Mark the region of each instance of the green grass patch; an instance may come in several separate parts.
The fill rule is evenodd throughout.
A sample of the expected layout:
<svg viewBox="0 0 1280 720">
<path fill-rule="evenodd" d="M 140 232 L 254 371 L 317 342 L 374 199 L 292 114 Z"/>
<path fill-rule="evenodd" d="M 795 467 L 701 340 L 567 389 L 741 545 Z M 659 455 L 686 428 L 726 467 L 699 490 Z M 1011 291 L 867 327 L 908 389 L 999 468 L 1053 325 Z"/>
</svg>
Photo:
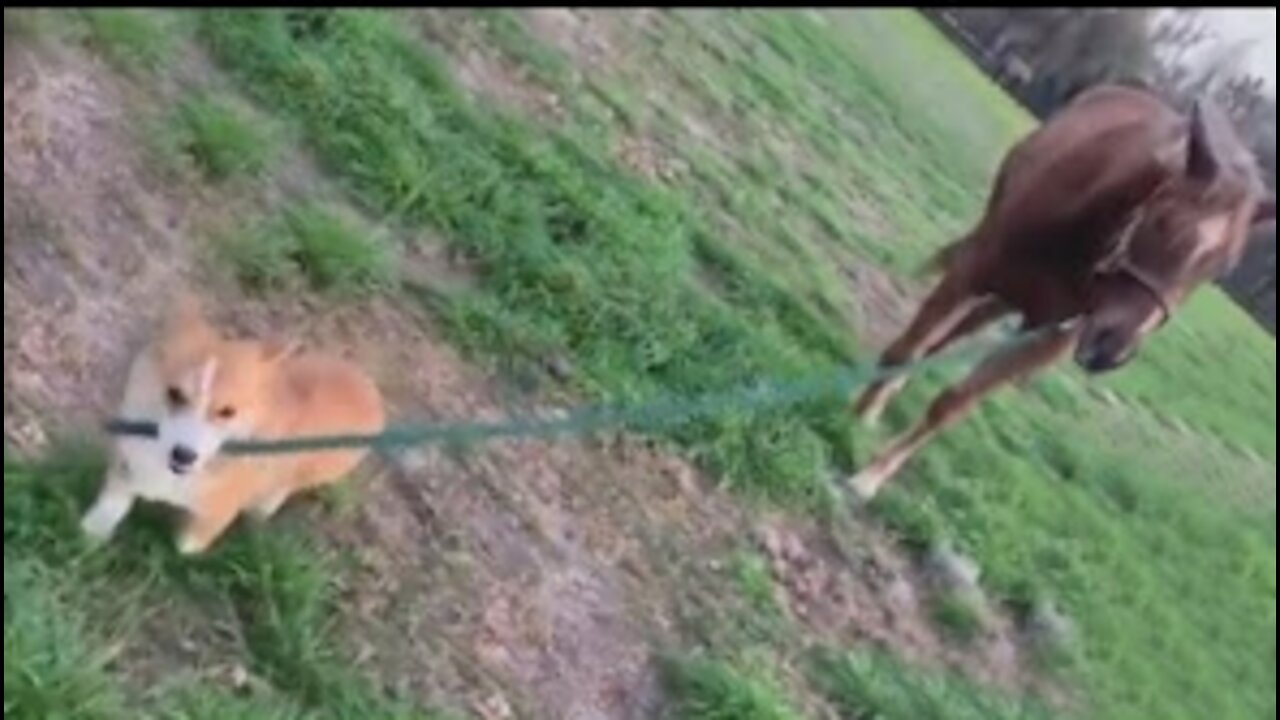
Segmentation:
<svg viewBox="0 0 1280 720">
<path fill-rule="evenodd" d="M 87 445 L 66 445 L 45 460 L 27 461 L 6 454 L 4 504 L 5 542 L 5 717 L 21 720 L 199 720 L 221 718 L 252 720 L 358 720 L 372 716 L 389 720 L 429 720 L 440 717 L 409 702 L 387 697 L 363 678 L 352 674 L 331 627 L 335 607 L 333 567 L 298 528 L 279 523 L 264 532 L 248 527 L 235 529 L 210 556 L 192 562 L 176 556 L 170 524 L 146 513 L 137 513 L 109 546 L 90 550 L 79 536 L 78 519 L 91 498 L 104 469 L 102 453 Z M 247 646 L 246 667 L 270 685 L 270 693 L 231 698 L 218 689 L 184 681 L 137 698 L 112 662 L 121 652 L 148 601 L 189 603 L 197 613 L 203 608 L 229 607 Z"/>
<path fill-rule="evenodd" d="M 114 720 L 126 717 L 124 697 L 107 671 L 109 643 L 104 639 L 92 638 L 85 621 L 67 601 L 67 580 L 58 581 L 53 571 L 39 563 L 10 556 L 7 545 L 4 563 L 5 626 L 4 631 L 4 717 L 8 720 Z"/>
<path fill-rule="evenodd" d="M 1276 348 L 1275 339 L 1257 329 L 1256 322 L 1217 288 L 1204 288 L 1193 301 L 1181 309 L 1174 322 L 1151 340 L 1138 359 L 1122 373 L 1103 383 L 1159 412 L 1183 419 L 1197 429 L 1234 444 L 1252 449 L 1274 463 L 1276 456 Z"/>
<path fill-rule="evenodd" d="M 835 706 L 842 717 L 854 720 L 1050 720 L 1053 716 L 1046 710 L 1024 701 L 996 696 L 955 677 L 922 672 L 908 668 L 885 656 L 842 654 L 823 652 L 814 663 L 812 673 L 815 683 Z"/>
<path fill-rule="evenodd" d="M 1250 516 L 1213 495 L 1206 486 L 1149 471 L 1140 445 L 1123 445 L 1089 427 L 1074 425 L 1036 407 L 1030 396 L 995 402 L 968 424 L 942 439 L 879 503 L 882 517 L 920 546 L 956 537 L 982 563 L 986 587 L 1000 600 L 1016 608 L 1031 608 L 1044 599 L 1061 604 L 1079 627 L 1082 643 L 1078 678 L 1089 689 L 1094 717 L 1134 719 L 1145 717 L 1194 718 L 1210 712 L 1245 719 L 1266 708 L 1273 682 L 1268 661 L 1274 617 L 1274 516 Z M 1225 694 L 1214 689 L 1234 683 L 1235 691 Z"/>
<path fill-rule="evenodd" d="M 239 696 L 220 691 L 200 690 L 186 690 L 170 703 L 171 707 L 162 710 L 155 716 L 156 720 L 319 720 L 313 715 L 309 715 L 290 703 L 276 699 Z"/>
<path fill-rule="evenodd" d="M 572 76 L 573 68 L 567 59 L 560 53 L 541 42 L 530 33 L 516 11 L 507 9 L 486 9 L 473 11 L 480 20 L 490 38 L 512 59 L 531 70 L 536 78 L 550 88 L 565 90 Z"/>
<path fill-rule="evenodd" d="M 117 9 L 81 10 L 81 15 L 87 30 L 87 41 L 91 47 L 117 66 L 128 71 L 155 70 L 170 58 L 175 47 L 171 30 L 162 16 L 154 11 Z"/>
<path fill-rule="evenodd" d="M 718 661 L 702 658 L 688 658 L 666 662 L 664 669 L 665 682 L 670 696 L 670 716 L 675 720 L 801 720 L 801 715 L 794 708 L 785 694 L 776 684 L 761 677 L 758 672 L 747 672 Z"/>
<path fill-rule="evenodd" d="M 755 613 L 767 617 L 778 617 L 781 610 L 778 603 L 777 588 L 767 561 L 756 552 L 744 552 L 735 556 L 732 565 L 732 574 L 744 601 Z"/>
<path fill-rule="evenodd" d="M 93 593 L 120 593 L 119 583 L 99 578 L 94 585 L 86 584 L 82 574 L 54 568 L 35 559 L 14 557 L 5 551 L 4 716 L 7 720 L 276 720 L 320 720 L 275 696 L 254 697 L 231 695 L 228 690 L 178 680 L 156 700 L 144 702 L 130 696 L 110 666 L 127 641 L 125 630 L 138 620 L 123 621 L 118 615 L 108 624 L 103 616 L 85 612 L 84 607 L 94 605 Z"/>
<path fill-rule="evenodd" d="M 206 179 L 215 182 L 223 182 L 236 178 L 259 176 L 266 170 L 275 156 L 276 144 L 270 131 L 255 126 L 254 121 L 245 111 L 224 100 L 208 94 L 195 94 L 181 101 L 168 121 L 166 131 L 168 148 L 190 161 Z"/>
<path fill-rule="evenodd" d="M 391 289 L 395 284 L 394 246 L 384 234 L 359 221 L 348 212 L 341 212 L 311 202 L 288 207 L 275 218 L 246 227 L 218 243 L 222 254 L 242 283 L 255 290 L 280 292 L 304 286 L 315 291 L 342 297 L 356 297 Z"/>
<path fill-rule="evenodd" d="M 971 643 L 980 636 L 984 628 L 981 608 L 976 607 L 972 599 L 957 593 L 945 593 L 932 600 L 930 611 L 931 619 L 953 641 L 963 644 Z"/>
</svg>

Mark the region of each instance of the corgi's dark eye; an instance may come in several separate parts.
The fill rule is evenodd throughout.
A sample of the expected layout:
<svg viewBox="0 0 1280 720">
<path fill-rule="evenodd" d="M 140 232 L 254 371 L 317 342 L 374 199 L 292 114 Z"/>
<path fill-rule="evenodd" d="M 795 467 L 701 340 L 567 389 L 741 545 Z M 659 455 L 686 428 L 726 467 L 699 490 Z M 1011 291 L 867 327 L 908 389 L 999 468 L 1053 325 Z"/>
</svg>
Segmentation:
<svg viewBox="0 0 1280 720">
<path fill-rule="evenodd" d="M 218 419 L 225 420 L 231 420 L 236 416 L 237 412 L 234 407 L 226 406 L 219 409 L 216 414 Z"/>
<path fill-rule="evenodd" d="M 188 399 L 186 395 L 181 389 L 174 387 L 169 387 L 166 392 L 166 399 L 170 406 L 176 409 L 185 407 L 188 403 Z"/>
</svg>

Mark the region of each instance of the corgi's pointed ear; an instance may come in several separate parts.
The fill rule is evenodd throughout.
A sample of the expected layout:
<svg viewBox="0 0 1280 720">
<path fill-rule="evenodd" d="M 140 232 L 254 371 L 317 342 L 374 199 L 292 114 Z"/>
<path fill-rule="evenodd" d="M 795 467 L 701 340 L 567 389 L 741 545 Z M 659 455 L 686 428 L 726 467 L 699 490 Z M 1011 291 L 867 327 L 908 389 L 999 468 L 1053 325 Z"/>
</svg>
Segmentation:
<svg viewBox="0 0 1280 720">
<path fill-rule="evenodd" d="M 164 326 L 166 333 L 171 337 L 180 337 L 203 341 L 216 337 L 217 334 L 209 323 L 204 313 L 204 305 L 197 295 L 189 292 L 184 292 L 175 298 L 165 317 Z"/>
<path fill-rule="evenodd" d="M 188 291 L 184 291 L 177 296 L 168 313 L 169 322 L 175 325 L 189 325 L 202 324 L 204 320 L 204 308 L 203 303 L 198 296 Z"/>
<path fill-rule="evenodd" d="M 272 364 L 280 362 L 295 354 L 300 349 L 300 343 L 292 340 L 275 339 L 271 339 L 262 343 L 262 350 L 263 360 L 268 363 Z"/>
</svg>

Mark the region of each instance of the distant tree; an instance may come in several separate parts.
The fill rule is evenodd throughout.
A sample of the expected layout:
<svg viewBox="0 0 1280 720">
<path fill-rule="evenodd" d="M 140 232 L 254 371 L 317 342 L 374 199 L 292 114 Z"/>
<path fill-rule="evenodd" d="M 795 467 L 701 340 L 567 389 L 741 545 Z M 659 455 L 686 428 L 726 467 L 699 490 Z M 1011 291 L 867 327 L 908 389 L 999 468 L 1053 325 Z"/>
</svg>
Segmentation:
<svg viewBox="0 0 1280 720">
<path fill-rule="evenodd" d="M 1208 42 L 1212 37 L 1204 18 L 1203 11 L 1197 9 L 1173 8 L 1157 15 L 1153 21 L 1151 40 L 1155 51 L 1162 67 L 1186 69 L 1189 64 L 1189 56 L 1192 51 Z"/>
<path fill-rule="evenodd" d="M 1033 81 L 1029 83 L 1023 99 L 1040 115 L 1048 114 L 1089 85 L 1111 81 L 1149 81 L 1155 73 L 1157 65 L 1152 36 L 1157 12 L 1145 9 L 1065 8 L 993 8 L 977 10 L 955 10 L 950 13 L 973 37 L 984 44 L 989 71 L 997 72 L 1008 65 L 1008 57 L 1016 57 L 1030 67 Z"/>
</svg>

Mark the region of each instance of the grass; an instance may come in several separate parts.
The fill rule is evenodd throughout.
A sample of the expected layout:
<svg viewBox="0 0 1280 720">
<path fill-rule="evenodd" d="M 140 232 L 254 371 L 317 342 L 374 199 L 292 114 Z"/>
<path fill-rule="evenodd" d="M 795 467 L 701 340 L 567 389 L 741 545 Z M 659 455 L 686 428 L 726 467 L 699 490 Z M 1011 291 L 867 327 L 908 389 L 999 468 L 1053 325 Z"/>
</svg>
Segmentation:
<svg viewBox="0 0 1280 720">
<path fill-rule="evenodd" d="M 302 720 L 309 717 L 289 703 L 273 697 L 238 697 L 221 688 L 202 687 L 180 682 L 170 698 L 140 717 L 135 703 L 112 674 L 111 664 L 123 646 L 125 630 L 136 620 L 106 624 L 100 616 L 93 623 L 81 610 L 94 603 L 92 593 L 119 593 L 116 583 L 98 578 L 92 584 L 76 573 L 69 575 L 35 559 L 5 556 L 5 611 L 4 652 L 5 664 L 4 717 L 10 720 L 120 720 L 143 717 L 147 720 Z"/>
<path fill-rule="evenodd" d="M 36 563 L 10 558 L 7 551 L 4 566 L 5 626 L 4 635 L 4 718 L 18 720 L 90 720 L 125 717 L 125 701 L 106 670 L 108 643 L 90 641 L 84 621 L 66 601 L 65 590 L 48 569 Z"/>
<path fill-rule="evenodd" d="M 976 607 L 973 600 L 961 593 L 946 593 L 933 600 L 931 614 L 933 621 L 952 639 L 962 644 L 970 643 L 982 634 L 984 626 L 980 608 Z"/>
<path fill-rule="evenodd" d="M 118 67 L 130 71 L 148 71 L 157 69 L 170 57 L 174 47 L 171 37 L 170 29 L 158 13 L 142 10 L 109 9 L 83 10 L 80 15 L 86 27 L 89 45 Z"/>
<path fill-rule="evenodd" d="M 1275 342 L 1258 332 L 1254 321 L 1224 294 L 1215 290 L 1207 292 L 1181 311 L 1173 326 L 1156 337 L 1137 362 L 1123 374 L 1104 383 L 1163 413 L 1184 419 L 1198 429 L 1255 451 L 1273 463 L 1276 457 L 1275 377 L 1276 357 Z"/>
<path fill-rule="evenodd" d="M 308 715 L 291 704 L 276 700 L 267 700 L 241 697 L 225 693 L 192 691 L 186 696 L 174 701 L 175 707 L 166 710 L 158 716 L 156 720 L 307 720 Z"/>
<path fill-rule="evenodd" d="M 259 176 L 267 169 L 272 159 L 275 145 L 272 137 L 240 109 L 223 100 L 207 94 L 194 94 L 180 102 L 168 122 L 166 133 L 168 137 L 167 145 L 190 161 L 209 181 L 222 182 L 235 178 Z"/>
<path fill-rule="evenodd" d="M 1021 702 L 977 691 L 969 683 L 948 675 L 922 674 L 881 655 L 849 655 L 823 651 L 815 660 L 812 669 L 817 682 L 842 717 L 854 720 L 1047 720 L 1052 717 L 1046 710 Z"/>
<path fill-rule="evenodd" d="M 560 53 L 533 38 L 528 32 L 523 21 L 515 11 L 503 9 L 474 10 L 490 37 L 500 46 L 512 50 L 514 59 L 523 66 L 528 68 L 534 75 L 549 85 L 562 87 L 571 82 L 572 64 Z"/>
<path fill-rule="evenodd" d="M 733 577 L 746 604 L 757 614 L 764 617 L 774 617 L 781 613 L 777 598 L 777 589 L 767 561 L 756 552 L 742 552 L 735 556 L 732 566 Z"/>
<path fill-rule="evenodd" d="M 352 720 L 374 716 L 391 720 L 438 720 L 440 716 L 384 695 L 350 670 L 329 629 L 334 607 L 333 568 L 296 527 L 259 534 L 246 527 L 233 534 L 207 559 L 185 564 L 174 554 L 169 528 L 146 517 L 135 519 L 109 547 L 90 550 L 79 538 L 76 522 L 105 466 L 94 446 L 75 444 L 60 447 L 47 460 L 5 459 L 5 717 L 20 720 L 198 720 L 220 718 L 243 720 Z M 245 667 L 270 688 L 249 698 L 229 696 L 219 688 L 193 682 L 142 694 L 114 671 L 109 661 L 126 647 L 147 605 L 176 602 L 199 608 L 227 607 L 245 646 Z"/>
<path fill-rule="evenodd" d="M 391 247 L 377 232 L 353 218 L 350 213 L 342 213 L 314 203 L 302 203 L 285 208 L 277 217 L 245 227 L 221 243 L 221 252 L 242 283 L 256 290 L 277 292 L 301 287 L 337 296 L 353 297 L 391 289 L 395 282 L 395 266 Z"/>
<path fill-rule="evenodd" d="M 575 87 L 571 61 L 527 32 L 515 12 L 486 16 L 492 43 L 566 101 L 568 122 L 559 127 L 470 100 L 454 83 L 446 65 L 392 16 L 377 12 L 209 11 L 199 15 L 199 39 L 244 93 L 278 121 L 293 127 L 365 217 L 424 236 L 443 236 L 478 270 L 475 286 L 434 300 L 454 341 L 479 359 L 515 363 L 559 356 L 573 362 L 575 391 L 588 398 L 630 402 L 666 394 L 695 395 L 765 378 L 804 376 L 869 356 L 855 331 L 862 313 L 849 297 L 868 293 L 851 269 L 872 267 L 902 276 L 976 218 L 999 154 L 1032 122 L 913 12 L 669 12 L 628 60 L 586 69 Z M 986 592 L 998 608 L 1023 616 L 1045 601 L 1063 609 L 1079 633 L 1063 677 L 1084 701 L 1079 714 L 1095 720 L 1248 720 L 1275 715 L 1275 344 L 1214 289 L 1197 296 L 1125 372 L 1101 382 L 1130 403 L 1114 408 L 1087 391 L 1086 380 L 1067 370 L 996 399 L 928 449 L 871 509 L 910 546 L 952 542 L 981 563 Z M 141 530 L 101 559 L 89 560 L 71 539 L 84 469 L 9 463 L 6 457 L 5 554 L 41 577 L 71 577 L 45 594 L 73 610 L 95 604 L 73 591 L 108 573 L 159 593 L 216 597 L 235 609 L 252 665 L 281 696 L 266 711 L 344 714 L 366 702 L 395 714 L 400 708 L 348 675 L 326 629 L 333 605 L 323 561 L 301 540 L 244 539 L 193 570 L 167 561 L 166 539 Z M 669 439 L 744 496 L 803 509 L 828 509 L 830 478 L 853 471 L 881 440 L 853 427 L 839 398 L 782 411 L 729 416 L 676 430 Z M 240 278 L 261 289 L 365 290 L 385 286 L 393 244 L 321 206 L 305 206 L 251 227 L 227 246 Z M 812 682 L 846 717 L 920 720 L 1039 719 L 1050 715 L 884 658 L 836 653 L 814 664 Z M 672 664 L 669 685 L 680 718 L 797 718 L 796 702 L 761 671 L 743 672 L 737 663 L 696 658 Z M 110 711 L 121 682 L 98 662 L 111 641 L 83 633 L 74 662 L 30 661 L 40 677 L 88 690 Z M 690 168 L 678 182 L 646 184 L 612 157 L 613 140 L 636 134 L 653 138 Z M 748 556 L 731 570 L 736 602 L 761 617 L 774 611 L 767 568 Z M 933 372 L 913 383 L 886 419 L 896 429 L 911 423 L 947 377 Z M 943 604 L 935 619 L 963 635 L 973 618 Z M 15 641 L 38 647 L 45 632 L 14 627 Z M 9 577 L 6 570 L 6 707 L 9 703 Z M 776 623 L 748 640 L 764 645 L 786 628 Z M 1190 437 L 1165 426 L 1169 417 L 1192 426 Z"/>
<path fill-rule="evenodd" d="M 791 705 L 784 692 L 756 674 L 745 672 L 725 663 L 700 657 L 669 661 L 665 667 L 665 680 L 671 696 L 671 717 L 675 720 L 801 720 L 801 715 Z"/>
</svg>

